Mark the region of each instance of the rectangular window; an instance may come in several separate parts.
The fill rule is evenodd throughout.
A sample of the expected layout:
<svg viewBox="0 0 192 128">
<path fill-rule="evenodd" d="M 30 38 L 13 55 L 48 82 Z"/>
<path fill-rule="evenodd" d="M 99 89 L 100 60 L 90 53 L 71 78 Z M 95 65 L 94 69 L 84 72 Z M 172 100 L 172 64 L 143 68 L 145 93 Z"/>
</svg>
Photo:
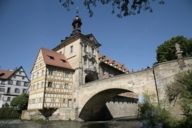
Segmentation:
<svg viewBox="0 0 192 128">
<path fill-rule="evenodd" d="M 21 81 L 16 81 L 16 85 L 19 86 L 21 86 Z"/>
<path fill-rule="evenodd" d="M 68 89 L 68 83 L 65 83 L 64 88 L 64 89 Z"/>
<path fill-rule="evenodd" d="M 9 80 L 8 83 L 9 85 L 13 85 L 13 81 L 11 80 Z"/>
<path fill-rule="evenodd" d="M 68 107 L 72 107 L 72 99 L 68 99 Z"/>
<path fill-rule="evenodd" d="M 9 86 L 7 89 L 7 93 L 10 93 L 11 89 Z"/>
<path fill-rule="evenodd" d="M 51 88 L 52 86 L 52 82 L 48 82 L 48 87 Z"/>
<path fill-rule="evenodd" d="M 92 54 L 94 54 L 94 48 L 92 48 Z"/>
<path fill-rule="evenodd" d="M 73 53 L 73 46 L 74 45 L 70 46 L 70 53 Z"/>
<path fill-rule="evenodd" d="M 28 82 L 24 82 L 24 86 L 27 87 L 28 86 Z"/>
<path fill-rule="evenodd" d="M 41 88 L 45 87 L 44 86 L 44 82 L 41 82 Z"/>
<path fill-rule="evenodd" d="M 5 85 L 5 81 L 1 81 L 1 85 Z"/>
<path fill-rule="evenodd" d="M 48 73 L 50 74 L 48 75 L 53 75 L 53 69 L 49 69 Z"/>
<path fill-rule="evenodd" d="M 87 65 L 87 58 L 84 58 L 84 65 Z"/>
<path fill-rule="evenodd" d="M 86 54 L 87 50 L 87 45 L 85 45 L 84 47 L 84 51 Z"/>
<path fill-rule="evenodd" d="M 5 92 L 5 88 L 0 88 L 0 92 Z"/>
<path fill-rule="evenodd" d="M 68 78 L 69 76 L 69 72 L 65 72 L 65 77 Z"/>
<path fill-rule="evenodd" d="M 44 71 L 43 69 L 41 75 L 43 76 L 44 75 Z"/>
<path fill-rule="evenodd" d="M 7 97 L 7 101 L 11 101 L 11 97 Z"/>
<path fill-rule="evenodd" d="M 27 89 L 23 89 L 23 93 L 27 93 Z"/>
<path fill-rule="evenodd" d="M 20 93 L 20 89 L 19 88 L 15 88 L 15 93 Z"/>
</svg>

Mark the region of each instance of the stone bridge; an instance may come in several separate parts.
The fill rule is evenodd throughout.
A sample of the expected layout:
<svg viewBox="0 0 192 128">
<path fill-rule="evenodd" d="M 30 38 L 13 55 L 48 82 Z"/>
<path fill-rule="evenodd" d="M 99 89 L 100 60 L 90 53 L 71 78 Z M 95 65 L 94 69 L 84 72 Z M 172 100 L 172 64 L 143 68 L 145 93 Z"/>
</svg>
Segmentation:
<svg viewBox="0 0 192 128">
<path fill-rule="evenodd" d="M 181 72 L 186 71 L 190 69 L 192 69 L 192 58 L 186 58 L 184 59 L 183 60 L 185 65 L 180 65 L 180 61 L 176 60 L 163 63 L 153 66 L 153 68 L 145 69 L 145 70 L 127 74 L 116 76 L 112 78 L 95 81 L 80 86 L 77 92 L 78 116 L 79 118 L 84 120 L 88 120 L 92 117 L 98 113 L 101 108 L 108 100 L 117 95 L 121 93 L 128 92 L 132 92 L 136 94 L 137 96 L 141 96 L 145 93 L 153 97 L 152 101 L 157 102 L 159 102 L 164 99 L 165 95 L 165 91 L 166 85 L 175 80 L 174 79 L 175 75 Z"/>
<path fill-rule="evenodd" d="M 123 75 L 116 76 L 111 78 L 95 81 L 79 86 L 75 91 L 76 103 L 73 108 L 60 108 L 55 111 L 49 119 L 52 120 L 91 120 L 96 120 L 102 118 L 106 115 L 106 120 L 110 115 L 110 111 L 111 112 L 106 104 L 110 99 L 117 95 L 125 92 L 129 92 L 133 93 L 137 96 L 143 96 L 144 92 L 151 96 L 153 101 L 157 103 L 158 102 L 160 103 L 164 101 L 165 97 L 165 90 L 167 85 L 174 81 L 174 77 L 179 73 L 192 69 L 192 58 L 186 58 L 184 59 L 176 60 L 158 64 L 150 68 L 140 71 Z M 29 111 L 24 111 L 22 114 L 22 119 L 46 119 L 38 110 L 31 110 Z M 121 108 L 116 108 L 116 104 L 112 105 L 117 113 L 127 111 L 125 112 L 133 111 L 137 111 L 137 107 L 135 110 L 134 106 L 125 108 L 119 107 Z"/>
</svg>

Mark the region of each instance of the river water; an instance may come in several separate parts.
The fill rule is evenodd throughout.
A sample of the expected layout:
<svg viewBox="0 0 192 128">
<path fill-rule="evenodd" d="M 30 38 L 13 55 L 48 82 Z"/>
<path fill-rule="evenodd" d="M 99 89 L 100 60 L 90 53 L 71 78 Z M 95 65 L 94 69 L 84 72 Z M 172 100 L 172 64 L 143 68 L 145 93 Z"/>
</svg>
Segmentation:
<svg viewBox="0 0 192 128">
<path fill-rule="evenodd" d="M 142 125 L 141 122 L 137 121 L 103 121 L 97 122 L 83 122 L 65 121 L 31 121 L 22 121 L 16 120 L 14 121 L 0 121 L 0 128 L 141 128 Z"/>
</svg>

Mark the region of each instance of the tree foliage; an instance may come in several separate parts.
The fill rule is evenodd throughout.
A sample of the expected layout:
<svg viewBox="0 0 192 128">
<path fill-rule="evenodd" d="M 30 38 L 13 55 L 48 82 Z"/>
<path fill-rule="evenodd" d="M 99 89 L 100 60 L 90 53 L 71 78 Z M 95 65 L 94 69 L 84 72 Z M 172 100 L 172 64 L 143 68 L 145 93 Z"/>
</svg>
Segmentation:
<svg viewBox="0 0 192 128">
<path fill-rule="evenodd" d="M 183 108 L 184 115 L 187 117 L 192 117 L 192 71 L 188 71 L 188 72 L 183 74 L 179 74 L 176 78 L 175 82 L 174 82 L 170 85 L 168 87 L 167 92 L 169 99 L 170 103 L 171 102 L 178 99 L 180 103 L 182 108 Z"/>
<path fill-rule="evenodd" d="M 11 106 L 13 107 L 20 112 L 23 110 L 27 109 L 28 99 L 28 94 L 24 94 L 26 93 L 22 94 L 14 98 L 11 102 Z"/>
<path fill-rule="evenodd" d="M 143 10 L 148 10 L 146 11 L 152 12 L 152 9 L 150 5 L 150 2 L 155 0 L 82 0 L 83 4 L 86 8 L 87 9 L 90 16 L 90 17 L 93 16 L 93 12 L 92 8 L 97 6 L 98 5 L 104 5 L 111 4 L 112 6 L 112 12 L 113 14 L 117 14 L 117 16 L 121 18 L 121 17 L 130 15 L 134 15 L 139 13 Z M 75 0 L 59 0 L 59 1 L 62 5 L 62 6 L 68 10 L 70 10 L 70 7 L 75 4 Z M 164 4 L 164 0 L 157 0 L 160 4 Z"/>
<path fill-rule="evenodd" d="M 181 124 L 180 124 L 181 126 L 179 127 L 191 128 L 192 126 L 192 121 L 191 123 L 192 117 L 192 71 L 188 71 L 188 72 L 181 74 L 179 74 L 176 78 L 176 79 L 173 83 L 168 86 L 167 90 L 167 94 L 170 102 L 176 101 L 177 100 L 181 106 L 182 110 L 183 108 L 183 113 L 185 117 Z"/>
<path fill-rule="evenodd" d="M 186 37 L 182 36 L 175 36 L 177 37 L 172 37 L 171 39 L 166 41 L 161 45 L 157 48 L 156 53 L 156 58 L 158 62 L 158 63 L 163 62 L 169 61 L 172 60 L 177 59 L 176 52 L 175 43 L 181 44 L 180 45 L 180 47 L 183 52 L 183 54 L 182 52 L 183 57 L 187 57 L 192 56 L 192 39 L 187 39 Z"/>
<path fill-rule="evenodd" d="M 166 110 L 160 106 L 158 105 L 153 105 L 153 103 L 151 101 L 149 96 L 145 94 L 144 98 L 144 102 L 143 104 L 139 104 L 139 110 L 140 118 L 145 121 L 144 124 L 145 127 L 150 128 L 158 127 L 159 125 L 162 126 L 164 127 L 162 128 L 171 128 L 176 127 L 177 123 L 176 125 L 176 121 L 172 116 L 171 118 L 171 114 Z"/>
</svg>

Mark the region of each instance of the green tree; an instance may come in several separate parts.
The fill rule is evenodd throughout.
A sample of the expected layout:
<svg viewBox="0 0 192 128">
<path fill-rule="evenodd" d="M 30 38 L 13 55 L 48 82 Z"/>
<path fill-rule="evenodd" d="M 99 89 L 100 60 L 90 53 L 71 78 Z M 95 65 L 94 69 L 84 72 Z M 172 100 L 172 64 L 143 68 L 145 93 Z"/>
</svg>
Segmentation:
<svg viewBox="0 0 192 128">
<path fill-rule="evenodd" d="M 121 18 L 121 17 L 130 15 L 134 15 L 139 13 L 143 10 L 148 10 L 146 11 L 152 12 L 152 8 L 150 6 L 150 2 L 154 0 L 82 0 L 83 5 L 85 6 L 89 13 L 90 17 L 93 16 L 93 12 L 92 8 L 95 7 L 100 4 L 101 5 L 106 5 L 111 4 L 112 6 L 112 14 L 117 14 L 117 16 Z M 59 1 L 62 5 L 62 6 L 68 10 L 70 10 L 70 6 L 74 5 L 76 1 L 74 0 L 59 0 Z M 164 4 L 164 0 L 158 0 L 159 2 L 159 4 Z"/>
<path fill-rule="evenodd" d="M 191 123 L 192 117 L 192 71 L 188 71 L 188 72 L 180 74 L 176 77 L 174 82 L 168 86 L 167 90 L 167 94 L 170 102 L 176 101 L 180 104 L 183 111 L 184 117 L 184 118 L 183 122 L 182 122 L 180 127 L 191 128 L 192 126 L 192 121 Z"/>
<path fill-rule="evenodd" d="M 28 94 L 24 94 L 26 93 L 22 94 L 14 98 L 11 102 L 11 106 L 20 112 L 23 110 L 27 109 L 28 99 Z"/>
<path fill-rule="evenodd" d="M 164 127 L 162 128 L 172 128 L 176 127 L 177 124 L 175 119 L 172 116 L 171 118 L 171 114 L 166 110 L 159 105 L 154 105 L 151 101 L 149 96 L 145 94 L 144 97 L 144 102 L 141 104 L 139 104 L 139 114 L 140 118 L 144 121 L 144 126 L 148 128 L 152 128 L 157 127 L 160 125 Z"/>
<path fill-rule="evenodd" d="M 184 56 L 182 57 L 187 57 L 192 56 L 192 39 L 187 39 L 186 37 L 182 36 L 175 36 L 177 37 L 172 37 L 171 39 L 166 41 L 161 45 L 157 48 L 156 53 L 156 58 L 158 62 L 158 63 L 163 62 L 164 62 L 176 59 L 177 58 L 176 54 L 175 43 L 179 43 L 180 45 L 181 50 L 183 51 L 182 55 Z"/>
</svg>

